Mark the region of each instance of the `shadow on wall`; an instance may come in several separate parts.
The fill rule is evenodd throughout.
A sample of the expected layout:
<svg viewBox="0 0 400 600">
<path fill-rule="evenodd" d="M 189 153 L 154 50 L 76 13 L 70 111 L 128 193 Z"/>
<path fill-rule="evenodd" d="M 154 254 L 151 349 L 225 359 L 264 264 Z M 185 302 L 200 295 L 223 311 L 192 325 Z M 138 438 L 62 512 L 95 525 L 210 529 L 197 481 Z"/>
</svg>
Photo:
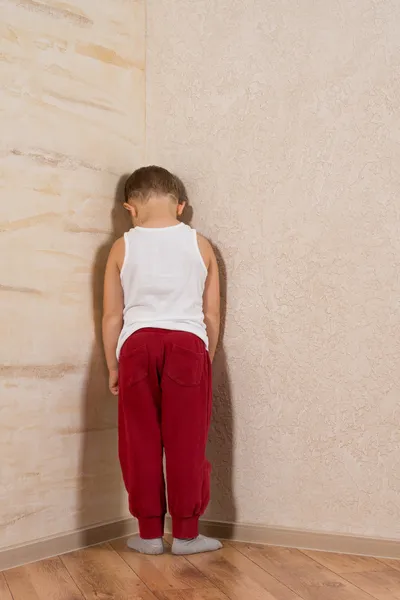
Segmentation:
<svg viewBox="0 0 400 600">
<path fill-rule="evenodd" d="M 226 523 L 236 523 L 236 509 L 233 486 L 233 433 L 234 429 L 231 390 L 229 374 L 224 346 L 224 339 L 227 303 L 227 273 L 225 263 L 219 248 L 213 245 L 219 266 L 221 297 L 221 328 L 220 341 L 213 365 L 213 414 L 208 447 L 208 457 L 212 465 L 211 500 L 205 517 L 211 520 L 222 521 Z M 181 195 L 187 204 L 181 220 L 190 226 L 193 218 L 193 209 L 190 205 L 186 190 L 182 183 Z"/>
<path fill-rule="evenodd" d="M 78 527 L 82 529 L 90 526 L 109 521 L 116 521 L 126 514 L 127 508 L 118 459 L 117 413 L 118 403 L 108 390 L 108 372 L 103 352 L 102 337 L 103 283 L 107 259 L 114 241 L 130 228 L 129 214 L 123 208 L 123 191 L 127 176 L 121 178 L 117 187 L 112 215 L 112 231 L 108 240 L 98 249 L 93 266 L 92 275 L 93 322 L 95 339 L 87 375 L 82 408 L 82 424 L 84 435 L 81 451 L 81 476 L 79 498 Z M 90 531 L 84 534 L 83 544 L 88 545 L 96 542 Z"/>
<path fill-rule="evenodd" d="M 83 403 L 82 425 L 84 434 L 81 452 L 81 474 L 77 528 L 82 529 L 120 519 L 127 514 L 127 504 L 118 459 L 118 440 L 117 423 L 118 401 L 108 391 L 108 374 L 103 351 L 101 326 L 103 302 L 103 285 L 106 261 L 114 241 L 131 227 L 128 213 L 122 207 L 124 185 L 128 176 L 123 176 L 118 184 L 112 216 L 112 232 L 108 241 L 99 248 L 94 262 L 92 274 L 94 341 L 86 382 Z M 221 342 L 214 361 L 214 406 L 208 453 L 213 467 L 211 489 L 211 500 L 207 515 L 211 519 L 235 523 L 236 512 L 233 494 L 233 420 L 230 384 L 223 343 L 226 308 L 226 268 L 220 252 L 214 246 L 220 269 L 222 309 Z M 89 545 L 101 540 L 101 533 L 95 535 L 89 530 L 83 534 L 82 545 Z M 181 219 L 188 225 L 192 222 L 193 208 L 188 203 Z M 188 200 L 185 188 L 182 183 L 182 198 Z"/>
<path fill-rule="evenodd" d="M 207 515 L 209 519 L 233 524 L 236 520 L 236 509 L 233 484 L 233 461 L 234 441 L 233 436 L 234 426 L 230 378 L 224 346 L 224 339 L 227 303 L 227 275 L 225 263 L 219 249 L 213 245 L 218 262 L 220 274 L 221 300 L 221 328 L 220 343 L 213 364 L 213 416 L 209 441 L 209 456 L 213 469 L 211 492 L 211 500 Z M 233 526 L 231 532 L 233 536 Z"/>
</svg>

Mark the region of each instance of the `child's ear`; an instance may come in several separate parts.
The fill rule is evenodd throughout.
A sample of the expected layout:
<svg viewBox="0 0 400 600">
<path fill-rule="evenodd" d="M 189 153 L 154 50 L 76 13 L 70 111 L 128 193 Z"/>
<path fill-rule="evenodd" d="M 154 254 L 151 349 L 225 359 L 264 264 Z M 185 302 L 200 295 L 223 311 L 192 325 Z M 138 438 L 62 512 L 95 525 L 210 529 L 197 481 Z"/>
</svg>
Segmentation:
<svg viewBox="0 0 400 600">
<path fill-rule="evenodd" d="M 130 204 L 126 202 L 124 202 L 123 206 L 130 213 L 132 217 L 137 217 L 137 211 L 135 207 Z"/>
<path fill-rule="evenodd" d="M 177 208 L 177 216 L 182 216 L 184 210 L 186 205 L 186 202 L 181 202 L 183 203 L 178 203 Z"/>
</svg>

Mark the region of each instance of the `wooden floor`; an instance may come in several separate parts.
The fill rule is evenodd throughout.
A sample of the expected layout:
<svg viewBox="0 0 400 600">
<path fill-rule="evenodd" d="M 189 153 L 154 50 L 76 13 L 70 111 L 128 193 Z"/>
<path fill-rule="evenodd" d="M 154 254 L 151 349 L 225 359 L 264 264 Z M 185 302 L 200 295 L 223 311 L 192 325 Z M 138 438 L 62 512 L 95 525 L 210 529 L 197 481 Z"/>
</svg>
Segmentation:
<svg viewBox="0 0 400 600">
<path fill-rule="evenodd" d="M 123 539 L 112 543 L 98 546 L 0 573 L 0 600 L 228 600 L 396 600 L 400 600 L 400 561 L 396 561 L 268 547 L 236 543 L 226 543 L 224 549 L 216 553 L 187 557 L 174 557 L 169 553 L 156 557 L 145 557 L 127 550 Z"/>
</svg>

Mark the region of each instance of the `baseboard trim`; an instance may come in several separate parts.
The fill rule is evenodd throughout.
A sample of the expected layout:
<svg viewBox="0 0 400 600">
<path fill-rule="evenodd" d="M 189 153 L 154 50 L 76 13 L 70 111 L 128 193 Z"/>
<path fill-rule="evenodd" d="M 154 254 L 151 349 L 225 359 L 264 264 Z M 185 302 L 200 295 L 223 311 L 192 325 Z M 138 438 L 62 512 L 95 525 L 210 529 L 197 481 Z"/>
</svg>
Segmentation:
<svg viewBox="0 0 400 600">
<path fill-rule="evenodd" d="M 400 559 L 400 540 L 373 538 L 341 534 L 317 532 L 265 526 L 202 520 L 200 526 L 201 533 L 224 540 L 293 548 L 369 556 L 380 558 Z M 137 533 L 137 521 L 131 518 L 99 525 L 64 534 L 43 539 L 26 545 L 12 547 L 0 551 L 0 571 L 74 551 L 86 547 L 98 544 Z M 167 517 L 166 530 L 171 531 L 171 520 Z"/>
<path fill-rule="evenodd" d="M 209 521 L 201 521 L 201 530 L 203 534 L 221 539 L 275 546 L 330 552 L 368 556 L 380 558 L 387 558 L 400 559 L 400 540 L 367 537 L 344 534 L 327 533 L 293 529 L 234 523 L 229 523 Z"/>
<path fill-rule="evenodd" d="M 136 519 L 130 518 L 89 527 L 75 531 L 42 539 L 32 543 L 21 546 L 10 547 L 0 551 L 0 571 L 23 565 L 70 552 L 87 547 L 122 537 L 137 533 L 138 532 Z"/>
</svg>

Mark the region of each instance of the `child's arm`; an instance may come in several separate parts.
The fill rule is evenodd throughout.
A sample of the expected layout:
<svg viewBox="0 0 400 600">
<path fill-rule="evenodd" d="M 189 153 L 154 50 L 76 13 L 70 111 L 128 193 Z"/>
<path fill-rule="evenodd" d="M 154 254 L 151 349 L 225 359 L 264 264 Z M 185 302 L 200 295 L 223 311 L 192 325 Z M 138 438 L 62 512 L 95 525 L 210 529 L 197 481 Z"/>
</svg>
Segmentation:
<svg viewBox="0 0 400 600">
<path fill-rule="evenodd" d="M 120 277 L 120 269 L 122 264 L 125 251 L 124 239 L 120 238 L 112 247 L 107 263 L 105 275 L 104 290 L 103 318 L 102 322 L 103 340 L 106 360 L 109 371 L 109 384 L 110 390 L 114 395 L 118 395 L 118 364 L 116 356 L 116 351 L 118 340 L 123 324 L 123 310 L 124 306 L 123 293 Z"/>
<path fill-rule="evenodd" d="M 198 235 L 199 248 L 208 272 L 203 298 L 203 308 L 206 327 L 209 340 L 209 352 L 211 360 L 213 362 L 218 342 L 220 327 L 220 299 L 219 270 L 215 254 L 210 243 L 203 237 Z"/>
</svg>

